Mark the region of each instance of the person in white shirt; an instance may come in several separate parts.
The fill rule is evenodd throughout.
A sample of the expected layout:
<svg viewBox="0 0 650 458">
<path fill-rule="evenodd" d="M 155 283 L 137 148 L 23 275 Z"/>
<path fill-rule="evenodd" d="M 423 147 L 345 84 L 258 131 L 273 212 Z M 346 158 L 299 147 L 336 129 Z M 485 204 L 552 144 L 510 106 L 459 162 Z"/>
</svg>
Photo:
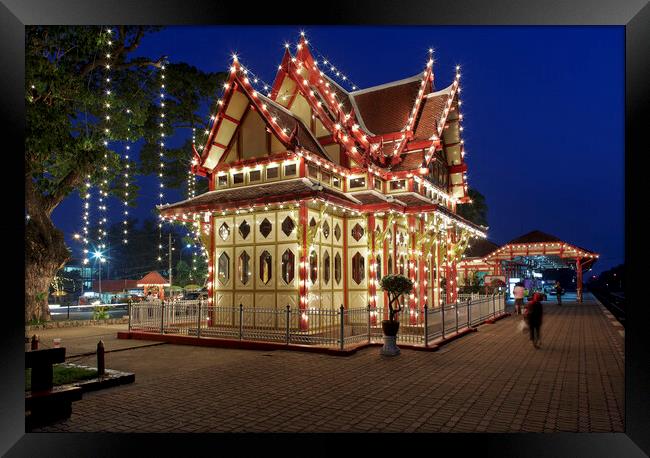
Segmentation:
<svg viewBox="0 0 650 458">
<path fill-rule="evenodd" d="M 515 315 L 521 315 L 521 308 L 524 303 L 524 296 L 525 290 L 524 286 L 521 282 L 517 282 L 513 290 L 513 294 L 515 299 Z"/>
</svg>

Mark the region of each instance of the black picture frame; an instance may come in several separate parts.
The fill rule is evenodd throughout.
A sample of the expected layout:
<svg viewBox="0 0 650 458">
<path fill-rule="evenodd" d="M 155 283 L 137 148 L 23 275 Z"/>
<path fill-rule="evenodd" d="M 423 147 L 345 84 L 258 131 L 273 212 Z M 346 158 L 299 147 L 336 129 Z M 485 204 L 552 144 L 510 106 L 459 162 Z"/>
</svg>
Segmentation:
<svg viewBox="0 0 650 458">
<path fill-rule="evenodd" d="M 648 340 L 644 334 L 648 307 L 642 292 L 645 246 L 639 232 L 643 230 L 643 169 L 639 163 L 650 150 L 647 132 L 650 93 L 650 5 L 644 0 L 557 1 L 537 2 L 458 0 L 451 2 L 402 1 L 381 3 L 371 1 L 281 4 L 248 5 L 241 2 L 185 1 L 174 0 L 129 2 L 123 0 L 91 1 L 4 0 L 0 6 L 0 110 L 5 130 L 3 159 L 8 160 L 2 182 L 5 220 L 2 229 L 5 245 L 7 282 L 11 287 L 3 305 L 0 407 L 0 453 L 10 456 L 130 456 L 137 449 L 140 453 L 185 455 L 226 453 L 226 445 L 250 453 L 250 447 L 283 443 L 277 450 L 281 453 L 313 453 L 315 449 L 340 453 L 361 439 L 367 452 L 392 445 L 403 453 L 433 453 L 467 451 L 480 456 L 640 456 L 650 454 Z M 626 292 L 628 310 L 625 347 L 625 434 L 574 433 L 532 434 L 443 434 L 408 436 L 386 434 L 370 437 L 355 435 L 325 435 L 95 434 L 70 433 L 66 434 L 24 433 L 23 364 L 23 317 L 20 306 L 23 264 L 19 240 L 23 237 L 24 200 L 13 197 L 21 186 L 19 170 L 23 170 L 23 162 L 18 153 L 24 148 L 24 26 L 36 24 L 105 24 L 256 24 L 439 25 L 616 25 L 625 27 L 626 76 L 625 81 L 625 166 L 626 172 L 625 255 L 630 287 Z"/>
</svg>

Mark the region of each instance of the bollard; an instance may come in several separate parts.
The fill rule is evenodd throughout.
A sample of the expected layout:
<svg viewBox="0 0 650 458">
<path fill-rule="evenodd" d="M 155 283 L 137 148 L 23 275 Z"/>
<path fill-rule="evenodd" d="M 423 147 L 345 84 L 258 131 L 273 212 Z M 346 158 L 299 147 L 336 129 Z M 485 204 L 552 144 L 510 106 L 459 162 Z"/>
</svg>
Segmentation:
<svg viewBox="0 0 650 458">
<path fill-rule="evenodd" d="M 458 332 L 458 321 L 459 319 L 458 314 L 458 310 L 459 306 L 457 301 L 455 304 L 455 309 L 456 327 L 456 335 Z"/>
<path fill-rule="evenodd" d="M 424 305 L 424 343 L 425 347 L 428 347 L 428 306 L 426 302 Z"/>
<path fill-rule="evenodd" d="M 104 360 L 105 352 L 103 340 L 100 340 L 97 345 L 97 371 L 99 376 L 103 376 L 105 372 L 105 358 Z"/>
<path fill-rule="evenodd" d="M 290 304 L 286 305 L 286 344 L 289 345 L 290 341 Z"/>
<path fill-rule="evenodd" d="M 197 329 L 197 338 L 200 338 L 201 323 L 202 313 L 201 307 L 202 303 L 201 299 L 199 299 L 198 304 L 198 310 Z"/>
<path fill-rule="evenodd" d="M 38 336 L 34 334 L 31 339 L 31 350 L 38 350 L 39 340 Z"/>
<path fill-rule="evenodd" d="M 164 334 L 164 320 L 165 308 L 165 304 L 163 300 L 161 303 L 161 334 Z"/>
<path fill-rule="evenodd" d="M 239 306 L 239 340 L 242 340 L 243 338 L 243 304 L 240 303 Z"/>
<path fill-rule="evenodd" d="M 342 304 L 340 307 L 340 349 L 343 350 L 344 348 L 344 307 Z"/>
<path fill-rule="evenodd" d="M 444 340 L 445 334 L 445 305 L 443 302 L 443 304 L 441 307 L 441 322 L 442 324 L 441 329 L 441 336 Z"/>
<path fill-rule="evenodd" d="M 67 308 L 67 318 L 69 321 L 70 317 L 70 303 L 68 303 Z"/>
</svg>

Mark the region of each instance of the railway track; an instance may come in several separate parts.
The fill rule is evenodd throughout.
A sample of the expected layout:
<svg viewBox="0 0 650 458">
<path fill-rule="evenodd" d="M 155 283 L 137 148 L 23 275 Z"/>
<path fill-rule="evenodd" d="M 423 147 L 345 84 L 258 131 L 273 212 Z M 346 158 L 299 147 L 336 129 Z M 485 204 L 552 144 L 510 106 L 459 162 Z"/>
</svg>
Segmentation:
<svg viewBox="0 0 650 458">
<path fill-rule="evenodd" d="M 591 293 L 602 303 L 604 307 L 608 309 L 613 316 L 625 327 L 626 324 L 625 319 L 625 299 L 623 295 L 600 290 L 590 290 Z"/>
</svg>

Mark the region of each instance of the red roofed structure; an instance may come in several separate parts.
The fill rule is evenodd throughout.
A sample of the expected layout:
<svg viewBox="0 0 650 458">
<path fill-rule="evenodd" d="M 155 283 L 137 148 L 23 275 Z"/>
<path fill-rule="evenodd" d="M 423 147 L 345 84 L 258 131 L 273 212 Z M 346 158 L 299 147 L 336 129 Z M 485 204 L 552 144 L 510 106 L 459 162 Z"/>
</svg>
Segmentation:
<svg viewBox="0 0 650 458">
<path fill-rule="evenodd" d="M 460 217 L 455 209 L 468 201 L 460 109 L 460 75 L 458 67 L 451 85 L 435 91 L 432 55 L 409 71 L 414 76 L 370 88 L 348 91 L 320 70 L 328 62 L 318 62 L 303 35 L 293 56 L 287 47 L 272 86 L 263 94 L 253 86 L 254 76 L 234 57 L 214 121 L 204 140 L 197 140 L 191 171 L 208 179 L 208 193 L 159 208 L 165 218 L 197 223 L 209 255 L 208 295 L 212 305 L 275 308 L 288 306 L 304 309 L 373 308 L 386 306 L 386 298 L 379 288 L 379 280 L 386 274 L 401 273 L 412 278 L 417 286 L 408 303 L 415 321 L 419 310 L 456 300 L 457 263 L 470 238 L 486 238 L 486 229 Z M 299 328 L 308 330 L 309 324 L 304 317 Z"/>
<path fill-rule="evenodd" d="M 151 289 L 157 290 L 157 295 L 159 299 L 164 300 L 164 286 L 170 286 L 170 282 L 157 272 L 153 271 L 147 274 L 141 279 L 137 281 L 137 287 L 144 287 L 144 294 L 146 297 Z"/>
</svg>

